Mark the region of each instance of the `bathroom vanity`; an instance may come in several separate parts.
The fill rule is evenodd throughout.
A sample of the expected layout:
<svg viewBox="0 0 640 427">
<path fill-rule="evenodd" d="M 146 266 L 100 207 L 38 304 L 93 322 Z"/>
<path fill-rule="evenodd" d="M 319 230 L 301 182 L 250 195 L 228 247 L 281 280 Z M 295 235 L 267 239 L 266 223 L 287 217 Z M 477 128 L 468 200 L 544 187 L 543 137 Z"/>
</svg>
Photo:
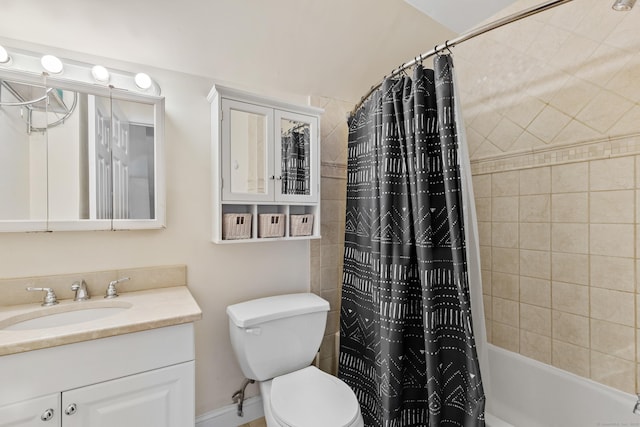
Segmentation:
<svg viewBox="0 0 640 427">
<path fill-rule="evenodd" d="M 182 427 L 194 424 L 195 413 L 194 400 L 194 341 L 193 322 L 201 317 L 201 312 L 185 285 L 123 293 L 115 300 L 106 300 L 99 296 L 84 302 L 65 300 L 52 307 L 42 307 L 38 304 L 25 304 L 0 308 L 0 426 L 24 427 L 41 426 L 74 427 L 108 426 L 129 427 L 151 426 Z M 51 327 L 27 323 L 50 314 L 53 320 L 74 312 L 86 312 L 87 319 Z M 113 313 L 94 319 L 90 317 L 104 309 L 114 309 Z"/>
</svg>

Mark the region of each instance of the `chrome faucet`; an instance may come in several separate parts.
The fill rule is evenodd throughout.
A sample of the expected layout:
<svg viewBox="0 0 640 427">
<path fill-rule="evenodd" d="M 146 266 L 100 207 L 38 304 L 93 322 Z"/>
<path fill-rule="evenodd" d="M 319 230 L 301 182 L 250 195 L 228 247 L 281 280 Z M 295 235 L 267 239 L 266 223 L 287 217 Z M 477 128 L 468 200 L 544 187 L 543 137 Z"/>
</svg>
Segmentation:
<svg viewBox="0 0 640 427">
<path fill-rule="evenodd" d="M 29 291 L 42 291 L 46 292 L 46 294 L 43 301 L 42 306 L 52 306 L 58 304 L 57 298 L 53 289 L 52 288 L 42 287 L 27 287 L 26 290 Z"/>
<path fill-rule="evenodd" d="M 110 299 L 113 298 L 118 297 L 116 286 L 119 283 L 130 280 L 130 277 L 125 277 L 120 279 L 111 281 L 108 286 L 104 298 Z"/>
<path fill-rule="evenodd" d="M 75 293 L 74 301 L 85 301 L 90 299 L 90 295 L 86 286 L 85 280 L 80 280 L 82 281 L 77 281 L 72 284 L 71 288 Z"/>
</svg>

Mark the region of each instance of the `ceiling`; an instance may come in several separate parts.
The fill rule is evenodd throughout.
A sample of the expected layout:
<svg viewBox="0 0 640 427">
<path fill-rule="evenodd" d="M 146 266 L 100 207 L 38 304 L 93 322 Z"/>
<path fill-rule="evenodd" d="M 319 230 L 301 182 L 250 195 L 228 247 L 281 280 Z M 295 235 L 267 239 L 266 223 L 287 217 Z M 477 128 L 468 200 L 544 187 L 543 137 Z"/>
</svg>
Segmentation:
<svg viewBox="0 0 640 427">
<path fill-rule="evenodd" d="M 402 0 L 184 0 L 178 2 L 166 0 L 62 0 L 52 1 L 30 0 L 2 0 L 0 7 L 2 19 L 0 38 L 22 41 L 197 75 L 258 90 L 262 88 L 300 95 L 319 95 L 355 102 L 373 85 L 392 69 L 456 35 Z"/>
</svg>

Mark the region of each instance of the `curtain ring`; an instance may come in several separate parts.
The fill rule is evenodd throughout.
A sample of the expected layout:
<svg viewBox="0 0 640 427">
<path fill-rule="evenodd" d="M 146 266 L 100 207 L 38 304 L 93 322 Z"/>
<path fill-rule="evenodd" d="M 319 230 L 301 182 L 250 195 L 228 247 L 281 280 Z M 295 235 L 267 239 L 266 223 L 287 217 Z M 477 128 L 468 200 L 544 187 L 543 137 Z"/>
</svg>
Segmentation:
<svg viewBox="0 0 640 427">
<path fill-rule="evenodd" d="M 445 43 L 445 48 L 448 52 L 450 56 L 451 55 L 453 54 L 448 45 L 449 41 L 450 40 L 446 40 Z"/>
<path fill-rule="evenodd" d="M 434 47 L 434 52 L 437 56 L 438 55 L 440 54 L 437 43 Z"/>
</svg>

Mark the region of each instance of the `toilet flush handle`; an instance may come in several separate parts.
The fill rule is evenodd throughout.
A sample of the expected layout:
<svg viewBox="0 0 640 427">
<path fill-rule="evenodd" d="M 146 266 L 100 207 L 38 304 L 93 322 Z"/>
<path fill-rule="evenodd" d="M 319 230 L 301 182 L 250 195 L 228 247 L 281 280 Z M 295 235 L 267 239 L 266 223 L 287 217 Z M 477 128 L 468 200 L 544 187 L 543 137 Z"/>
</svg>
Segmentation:
<svg viewBox="0 0 640 427">
<path fill-rule="evenodd" d="M 261 335 L 261 329 L 260 327 L 257 327 L 253 328 L 249 328 L 245 329 L 246 333 L 254 335 Z"/>
</svg>

